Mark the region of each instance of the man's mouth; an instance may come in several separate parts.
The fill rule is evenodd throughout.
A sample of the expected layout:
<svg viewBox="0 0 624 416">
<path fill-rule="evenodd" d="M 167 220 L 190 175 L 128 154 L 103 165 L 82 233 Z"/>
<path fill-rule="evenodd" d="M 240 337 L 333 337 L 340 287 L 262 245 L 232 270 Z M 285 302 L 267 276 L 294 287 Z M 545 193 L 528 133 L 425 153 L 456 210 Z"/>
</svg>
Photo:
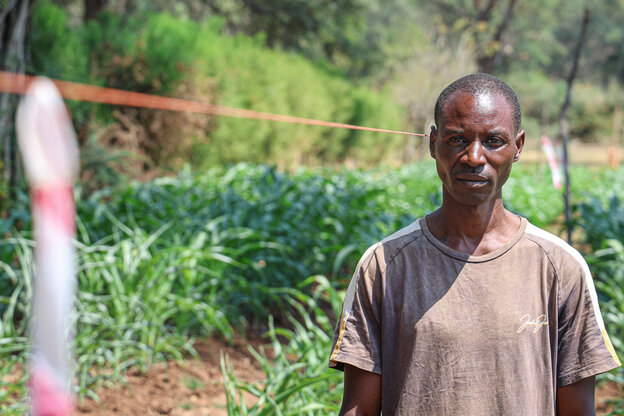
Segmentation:
<svg viewBox="0 0 624 416">
<path fill-rule="evenodd" d="M 456 178 L 459 182 L 465 186 L 470 187 L 478 187 L 486 185 L 488 182 L 488 178 L 480 175 L 468 174 L 461 174 L 456 176 Z"/>
</svg>

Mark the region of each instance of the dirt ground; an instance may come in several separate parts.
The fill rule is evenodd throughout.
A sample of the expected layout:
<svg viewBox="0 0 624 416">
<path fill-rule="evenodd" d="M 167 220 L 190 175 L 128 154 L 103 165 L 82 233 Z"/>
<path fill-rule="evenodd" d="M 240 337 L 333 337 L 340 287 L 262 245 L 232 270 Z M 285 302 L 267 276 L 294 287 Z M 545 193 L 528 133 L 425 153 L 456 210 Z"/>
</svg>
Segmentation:
<svg viewBox="0 0 624 416">
<path fill-rule="evenodd" d="M 147 415 L 196 416 L 227 416 L 225 396 L 220 367 L 220 356 L 222 352 L 228 354 L 237 377 L 248 382 L 263 380 L 264 374 L 260 367 L 248 351 L 246 341 L 236 340 L 233 347 L 216 340 L 201 341 L 195 345 L 201 360 L 188 359 L 184 362 L 170 362 L 153 365 L 146 374 L 137 370 L 129 372 L 126 384 L 110 389 L 104 389 L 97 391 L 102 403 L 89 398 L 84 399 L 75 415 L 90 416 L 119 415 L 124 416 Z M 610 410 L 607 401 L 624 397 L 624 391 L 616 383 L 603 383 L 597 388 L 596 401 L 599 416 L 607 414 Z M 249 394 L 247 402 L 252 402 Z"/>
<path fill-rule="evenodd" d="M 200 416 L 227 416 L 226 403 L 220 364 L 221 352 L 228 355 L 236 376 L 241 380 L 249 382 L 264 380 L 264 374 L 260 366 L 249 352 L 245 340 L 236 339 L 233 346 L 229 346 L 218 340 L 207 340 L 194 344 L 201 360 L 190 358 L 183 362 L 173 361 L 152 365 L 146 373 L 136 370 L 130 371 L 126 377 L 126 383 L 111 389 L 102 389 L 96 392 L 102 403 L 86 397 L 78 406 L 76 415 L 94 416 L 115 415 L 129 416 L 142 415 Z M 247 403 L 253 403 L 253 398 L 249 394 L 246 399 Z M 251 341 L 251 345 L 259 343 Z"/>
<path fill-rule="evenodd" d="M 598 416 L 604 415 L 608 413 L 613 410 L 611 404 L 610 406 L 608 402 L 611 400 L 624 398 L 624 390 L 621 385 L 619 385 L 613 382 L 608 382 L 600 384 L 596 390 L 596 407 Z"/>
</svg>

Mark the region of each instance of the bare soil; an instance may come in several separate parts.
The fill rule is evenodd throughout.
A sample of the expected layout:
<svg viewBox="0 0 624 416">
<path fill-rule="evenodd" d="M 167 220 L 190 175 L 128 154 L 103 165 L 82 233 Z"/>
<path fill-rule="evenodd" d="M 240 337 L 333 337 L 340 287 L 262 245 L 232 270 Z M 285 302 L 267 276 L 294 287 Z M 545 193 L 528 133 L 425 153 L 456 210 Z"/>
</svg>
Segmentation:
<svg viewBox="0 0 624 416">
<path fill-rule="evenodd" d="M 600 384 L 596 389 L 596 408 L 598 416 L 605 415 L 612 411 L 614 406 L 608 402 L 618 399 L 624 399 L 624 390 L 623 386 L 618 384 L 614 382 L 606 382 Z"/>
<path fill-rule="evenodd" d="M 264 380 L 264 373 L 247 348 L 249 340 L 237 339 L 232 346 L 217 340 L 207 340 L 194 344 L 201 360 L 190 358 L 183 362 L 173 361 L 152 365 L 145 374 L 138 369 L 131 370 L 126 377 L 126 383 L 109 389 L 102 389 L 96 392 L 102 402 L 87 397 L 79 404 L 76 415 L 95 416 L 112 415 L 133 416 L 137 415 L 206 416 L 227 416 L 226 400 L 220 364 L 221 353 L 228 355 L 237 378 L 248 383 Z M 247 404 L 254 402 L 252 395 L 245 395 Z M 251 341 L 252 345 L 260 343 Z"/>
<path fill-rule="evenodd" d="M 246 348 L 250 344 L 256 346 L 262 342 L 237 339 L 231 347 L 218 340 L 207 340 L 196 343 L 195 347 L 201 360 L 189 359 L 183 362 L 173 361 L 154 365 L 145 373 L 138 370 L 131 370 L 126 377 L 126 383 L 109 389 L 101 389 L 97 393 L 101 400 L 100 404 L 91 398 L 86 398 L 78 406 L 76 415 L 89 416 L 119 415 L 124 416 L 147 415 L 196 416 L 227 416 L 225 395 L 220 365 L 220 354 L 228 354 L 236 376 L 243 381 L 252 382 L 264 380 L 264 374 L 260 366 Z M 613 407 L 608 401 L 624 397 L 624 390 L 614 382 L 605 382 L 598 386 L 596 392 L 597 416 L 605 415 L 611 411 Z M 246 395 L 246 403 L 253 403 L 253 396 Z"/>
</svg>

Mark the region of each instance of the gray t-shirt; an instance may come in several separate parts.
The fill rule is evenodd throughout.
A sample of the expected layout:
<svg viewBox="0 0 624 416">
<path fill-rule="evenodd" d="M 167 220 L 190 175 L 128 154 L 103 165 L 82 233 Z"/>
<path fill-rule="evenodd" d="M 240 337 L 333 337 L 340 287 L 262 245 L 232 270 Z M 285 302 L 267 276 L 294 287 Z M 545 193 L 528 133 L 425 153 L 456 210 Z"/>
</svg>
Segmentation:
<svg viewBox="0 0 624 416">
<path fill-rule="evenodd" d="M 620 363 L 604 328 L 590 271 L 579 253 L 560 239 L 530 224 L 524 218 L 515 237 L 502 248 L 481 256 L 470 256 L 447 247 L 431 234 L 423 218 L 368 249 L 360 261 L 347 291 L 330 358 L 330 367 L 343 369 L 345 363 L 382 375 L 382 414 L 387 415 L 475 415 L 556 415 L 556 388 L 617 367 Z"/>
</svg>

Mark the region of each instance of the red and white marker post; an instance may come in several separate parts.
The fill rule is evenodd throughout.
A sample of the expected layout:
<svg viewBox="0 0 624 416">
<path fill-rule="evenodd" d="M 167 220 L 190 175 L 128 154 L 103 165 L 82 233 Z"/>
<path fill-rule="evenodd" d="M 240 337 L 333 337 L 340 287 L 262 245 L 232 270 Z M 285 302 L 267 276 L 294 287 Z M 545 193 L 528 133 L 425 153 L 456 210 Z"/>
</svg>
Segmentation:
<svg viewBox="0 0 624 416">
<path fill-rule="evenodd" d="M 542 134 L 541 140 L 542 148 L 545 154 L 551 171 L 553 186 L 557 189 L 561 189 L 562 185 L 562 179 L 561 172 L 559 166 L 558 158 L 551 142 L 548 136 Z"/>
<path fill-rule="evenodd" d="M 30 188 L 34 234 L 36 243 L 35 260 L 36 268 L 32 308 L 31 333 L 34 348 L 30 366 L 31 376 L 32 416 L 64 416 L 72 414 L 74 403 L 72 390 L 73 364 L 73 345 L 74 329 L 70 321 L 75 299 L 76 271 L 76 255 L 73 243 L 75 236 L 75 206 L 73 194 L 74 181 L 78 171 L 78 150 L 75 133 L 63 100 L 52 82 L 41 77 L 32 82 L 18 109 L 17 116 L 17 126 L 18 140 Z"/>
</svg>

